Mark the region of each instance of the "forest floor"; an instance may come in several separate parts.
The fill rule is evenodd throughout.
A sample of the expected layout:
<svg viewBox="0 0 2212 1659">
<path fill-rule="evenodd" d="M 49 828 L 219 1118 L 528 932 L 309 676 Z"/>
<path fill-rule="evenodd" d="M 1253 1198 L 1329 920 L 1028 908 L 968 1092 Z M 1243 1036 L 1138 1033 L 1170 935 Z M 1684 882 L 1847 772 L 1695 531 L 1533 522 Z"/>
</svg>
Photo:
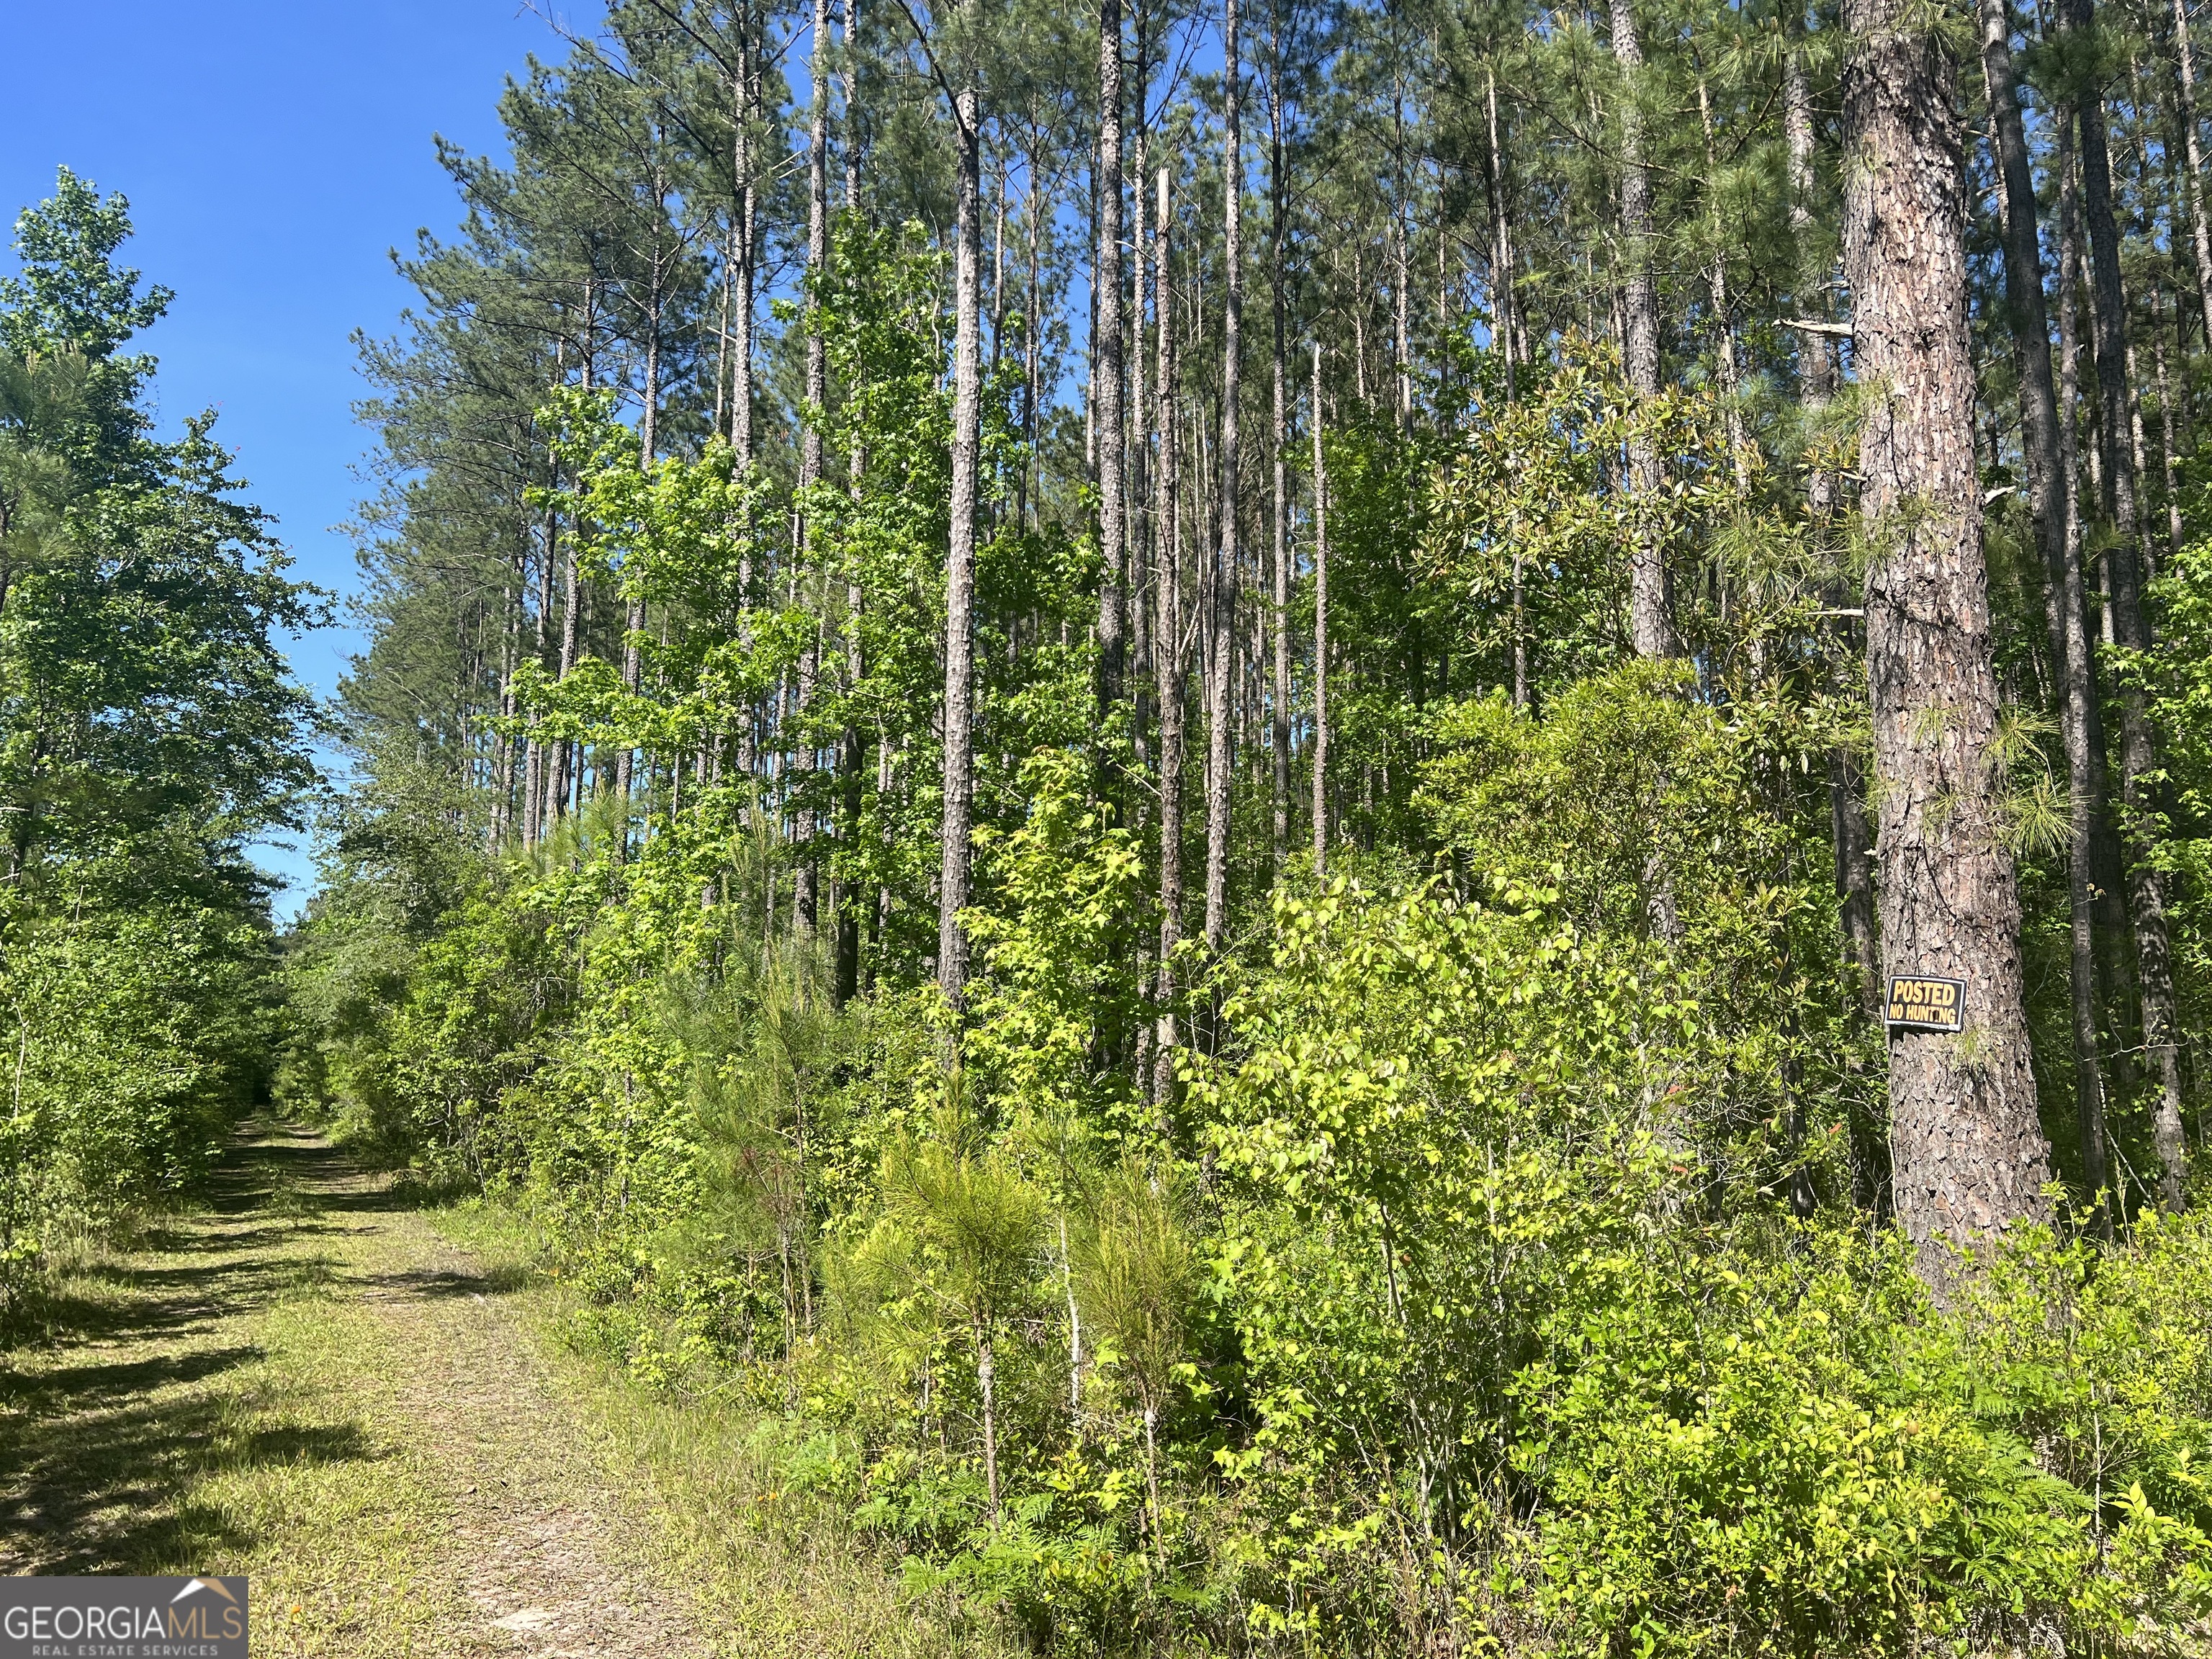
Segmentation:
<svg viewBox="0 0 2212 1659">
<path fill-rule="evenodd" d="M 92 1253 L 57 1277 L 18 1346 L 0 1352 L 0 1573 L 245 1573 L 250 1577 L 255 1654 L 615 1656 L 935 1654 L 994 1649 L 994 1632 L 901 1596 L 887 1561 L 855 1545 L 831 1513 L 779 1492 L 746 1444 L 750 1423 L 726 1407 L 659 1400 L 558 1342 L 562 1299 L 491 1227 L 416 1205 L 388 1177 L 362 1170 L 318 1137 L 281 1128 L 248 1136 L 218 1172 L 205 1209 L 152 1227 L 129 1249 Z"/>
</svg>

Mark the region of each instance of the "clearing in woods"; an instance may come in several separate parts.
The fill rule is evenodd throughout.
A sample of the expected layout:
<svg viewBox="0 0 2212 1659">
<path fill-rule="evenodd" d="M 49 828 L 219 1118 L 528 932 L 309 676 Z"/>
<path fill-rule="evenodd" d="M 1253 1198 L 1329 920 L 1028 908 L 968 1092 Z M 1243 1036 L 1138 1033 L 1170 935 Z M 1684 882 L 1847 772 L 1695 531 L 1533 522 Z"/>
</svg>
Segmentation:
<svg viewBox="0 0 2212 1659">
<path fill-rule="evenodd" d="M 362 1172 L 317 1136 L 278 1129 L 248 1139 L 220 1172 L 210 1208 L 149 1231 L 132 1250 L 98 1253 L 62 1276 L 21 1346 L 0 1352 L 0 1573 L 241 1573 L 252 1577 L 255 1654 L 634 1656 L 934 1654 L 994 1649 L 994 1635 L 938 1605 L 902 1601 L 883 1559 L 855 1547 L 829 1510 L 776 1491 L 734 1414 L 656 1401 L 546 1340 L 553 1295 L 519 1266 L 457 1245 L 384 1176 Z"/>
</svg>

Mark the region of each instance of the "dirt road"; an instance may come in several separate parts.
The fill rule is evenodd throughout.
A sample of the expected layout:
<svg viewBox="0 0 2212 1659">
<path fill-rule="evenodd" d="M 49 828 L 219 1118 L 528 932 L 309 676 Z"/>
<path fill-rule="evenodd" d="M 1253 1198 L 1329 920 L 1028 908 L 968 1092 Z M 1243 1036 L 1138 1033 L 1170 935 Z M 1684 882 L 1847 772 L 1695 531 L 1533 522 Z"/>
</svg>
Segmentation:
<svg viewBox="0 0 2212 1659">
<path fill-rule="evenodd" d="M 0 1572 L 247 1572 L 253 1581 L 255 1654 L 686 1656 L 719 1651 L 668 1553 L 653 1493 L 618 1460 L 514 1304 L 521 1281 L 453 1247 L 383 1178 L 364 1174 L 311 1134 L 273 1131 L 243 1146 L 219 1176 L 213 1207 L 64 1276 L 32 1341 L 0 1357 Z"/>
</svg>

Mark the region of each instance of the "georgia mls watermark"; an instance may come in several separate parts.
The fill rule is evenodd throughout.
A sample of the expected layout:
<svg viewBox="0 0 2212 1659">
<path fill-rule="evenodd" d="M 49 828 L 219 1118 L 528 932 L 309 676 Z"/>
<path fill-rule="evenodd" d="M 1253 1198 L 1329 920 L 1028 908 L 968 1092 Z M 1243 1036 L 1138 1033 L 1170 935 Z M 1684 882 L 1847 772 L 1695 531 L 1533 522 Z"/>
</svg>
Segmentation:
<svg viewBox="0 0 2212 1659">
<path fill-rule="evenodd" d="M 248 1659 L 247 1578 L 246 1577 L 0 1577 L 0 1659 Z"/>
</svg>

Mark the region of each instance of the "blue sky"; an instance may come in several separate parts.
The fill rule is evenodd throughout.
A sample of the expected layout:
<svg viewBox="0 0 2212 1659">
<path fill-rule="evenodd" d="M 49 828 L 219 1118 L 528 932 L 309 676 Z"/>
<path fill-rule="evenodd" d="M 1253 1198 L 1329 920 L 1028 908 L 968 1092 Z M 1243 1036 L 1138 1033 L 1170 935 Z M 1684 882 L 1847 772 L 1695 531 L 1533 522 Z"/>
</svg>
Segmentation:
<svg viewBox="0 0 2212 1659">
<path fill-rule="evenodd" d="M 498 143 L 495 104 L 505 76 L 562 49 L 544 15 L 507 0 L 118 0 L 104 5 L 11 7 L 9 23 L 9 94 L 0 100 L 0 211 L 49 196 L 58 163 L 130 198 L 137 230 L 130 261 L 179 294 L 168 317 L 145 337 L 161 360 L 160 410 L 164 431 L 205 405 L 220 410 L 219 432 L 308 579 L 346 592 L 356 582 L 351 546 L 337 529 L 350 514 L 365 440 L 349 410 L 360 392 L 350 332 L 389 332 L 409 297 L 387 255 L 424 227 L 443 232 L 458 219 L 453 190 L 434 161 L 434 133 L 483 151 Z M 342 628 L 295 642 L 292 657 L 300 676 L 323 694 L 331 691 L 357 639 Z M 305 848 L 268 848 L 262 860 L 293 882 L 284 909 L 296 908 L 311 870 Z"/>
</svg>

